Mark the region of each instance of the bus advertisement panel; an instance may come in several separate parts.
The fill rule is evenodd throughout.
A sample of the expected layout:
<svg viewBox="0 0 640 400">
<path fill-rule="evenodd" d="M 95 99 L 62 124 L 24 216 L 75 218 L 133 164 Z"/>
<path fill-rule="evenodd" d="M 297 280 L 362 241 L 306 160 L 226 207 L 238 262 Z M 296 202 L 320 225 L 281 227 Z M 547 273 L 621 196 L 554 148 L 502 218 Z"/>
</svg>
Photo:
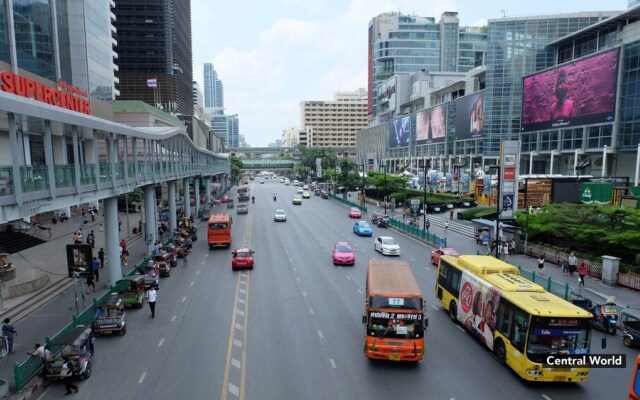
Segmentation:
<svg viewBox="0 0 640 400">
<path fill-rule="evenodd" d="M 365 356 L 369 358 L 394 361 L 421 361 L 424 353 L 424 335 L 428 322 L 425 317 L 424 302 L 422 294 L 412 273 L 410 265 L 404 261 L 389 261 L 371 259 L 369 263 L 366 288 L 365 314 L 362 320 L 365 325 Z"/>
<path fill-rule="evenodd" d="M 590 351 L 591 327 L 592 314 L 548 292 L 542 287 L 523 278 L 512 271 L 513 266 L 487 256 L 474 256 L 467 255 L 457 257 L 441 256 L 436 281 L 436 297 L 447 309 L 452 320 L 457 320 L 495 354 L 496 358 L 513 369 L 523 379 L 533 381 L 566 382 L 580 382 L 588 380 L 589 366 L 579 366 L 568 368 L 548 364 L 550 358 L 588 355 Z"/>
</svg>

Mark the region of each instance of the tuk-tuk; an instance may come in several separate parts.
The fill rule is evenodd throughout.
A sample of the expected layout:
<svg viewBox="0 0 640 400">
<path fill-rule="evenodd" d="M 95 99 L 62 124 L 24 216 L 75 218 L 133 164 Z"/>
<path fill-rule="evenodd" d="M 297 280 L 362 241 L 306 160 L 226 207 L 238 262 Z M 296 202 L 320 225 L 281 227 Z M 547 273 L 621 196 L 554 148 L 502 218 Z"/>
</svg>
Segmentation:
<svg viewBox="0 0 640 400">
<path fill-rule="evenodd" d="M 160 276 L 170 276 L 171 272 L 171 269 L 169 261 L 169 256 L 167 252 L 163 252 L 153 256 L 153 260 L 158 271 Z"/>
<path fill-rule="evenodd" d="M 383 214 L 377 212 L 373 212 L 372 215 L 371 220 L 372 224 L 376 225 L 382 220 L 383 216 Z"/>
<path fill-rule="evenodd" d="M 158 268 L 153 260 L 151 260 L 145 265 L 139 267 L 139 273 L 143 275 L 145 284 L 145 288 L 148 290 L 153 287 L 157 289 L 159 288 L 159 272 Z"/>
<path fill-rule="evenodd" d="M 617 328 L 617 323 L 621 307 L 611 302 L 607 302 L 603 304 L 596 304 L 593 310 L 591 311 L 594 316 L 592 322 L 593 326 L 615 336 Z"/>
<path fill-rule="evenodd" d="M 634 308 L 625 308 L 620 310 L 620 317 L 619 321 L 621 330 L 623 331 L 622 338 L 623 336 L 623 344 L 628 347 L 636 345 L 640 345 L 640 309 Z"/>
<path fill-rule="evenodd" d="M 123 335 L 126 333 L 125 315 L 124 303 L 122 297 L 116 293 L 112 293 L 98 305 L 93 320 L 93 330 L 96 335 L 101 334 L 108 334 L 117 333 Z"/>
<path fill-rule="evenodd" d="M 474 233 L 476 244 L 481 245 L 487 245 L 490 243 L 491 239 L 491 229 L 488 227 L 479 227 L 475 229 L 475 233 Z"/>
<path fill-rule="evenodd" d="M 169 263 L 170 267 L 176 267 L 177 265 L 177 249 L 174 243 L 166 246 L 167 260 L 168 264 Z"/>
<path fill-rule="evenodd" d="M 378 220 L 377 226 L 381 228 L 387 228 L 389 225 L 389 217 L 385 215 L 386 216 L 382 216 L 382 218 Z"/>
<path fill-rule="evenodd" d="M 122 297 L 125 306 L 135 306 L 140 309 L 144 303 L 146 288 L 144 277 L 140 275 L 134 275 L 132 276 L 126 277 L 116 282 L 116 287 L 120 288 L 117 293 Z"/>
<path fill-rule="evenodd" d="M 201 211 L 200 220 L 203 221 L 208 221 L 211 215 L 210 208 L 208 205 L 203 205 L 200 211 Z"/>
<path fill-rule="evenodd" d="M 58 379 L 62 378 L 63 366 L 65 362 L 64 358 L 69 356 L 74 362 L 73 376 L 78 376 L 83 379 L 88 379 L 91 375 L 91 365 L 94 352 L 92 327 L 80 326 L 50 341 L 44 348 L 50 352 L 51 356 L 46 358 L 45 369 L 47 379 Z"/>
<path fill-rule="evenodd" d="M 177 238 L 176 241 L 176 256 L 177 258 L 181 258 L 188 254 L 188 250 L 186 244 L 186 239 L 184 238 Z"/>
<path fill-rule="evenodd" d="M 234 208 L 234 201 L 231 199 L 230 198 L 227 202 L 227 208 L 230 209 Z"/>
</svg>

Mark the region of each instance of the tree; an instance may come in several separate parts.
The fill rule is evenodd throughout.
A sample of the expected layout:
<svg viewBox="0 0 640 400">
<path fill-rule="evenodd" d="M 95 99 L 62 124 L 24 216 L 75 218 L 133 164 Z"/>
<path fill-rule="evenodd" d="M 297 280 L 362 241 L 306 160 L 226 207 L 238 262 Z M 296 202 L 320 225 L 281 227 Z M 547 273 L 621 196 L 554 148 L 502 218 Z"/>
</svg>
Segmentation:
<svg viewBox="0 0 640 400">
<path fill-rule="evenodd" d="M 231 156 L 230 159 L 230 164 L 231 182 L 234 182 L 239 178 L 241 169 L 242 169 L 243 164 L 241 159 L 236 156 Z"/>
<path fill-rule="evenodd" d="M 359 173 L 359 165 L 348 159 L 342 158 L 339 163 L 340 170 L 336 177 L 336 182 L 339 186 L 344 187 L 348 190 L 352 190 L 357 187 L 362 186 L 362 179 Z"/>
<path fill-rule="evenodd" d="M 330 149 L 322 148 L 309 148 L 304 146 L 300 146 L 299 149 L 302 153 L 300 164 L 301 164 L 307 167 L 311 170 L 316 170 L 316 159 L 321 159 L 321 166 L 323 170 L 330 168 L 336 168 L 337 164 L 337 157 L 334 151 Z"/>
</svg>

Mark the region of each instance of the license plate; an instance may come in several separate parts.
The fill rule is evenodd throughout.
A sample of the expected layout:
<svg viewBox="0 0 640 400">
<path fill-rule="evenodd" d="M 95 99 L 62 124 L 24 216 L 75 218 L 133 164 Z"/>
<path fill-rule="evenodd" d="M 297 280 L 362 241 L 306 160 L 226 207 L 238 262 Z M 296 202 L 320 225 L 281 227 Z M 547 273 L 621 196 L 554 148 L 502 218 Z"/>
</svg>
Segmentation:
<svg viewBox="0 0 640 400">
<path fill-rule="evenodd" d="M 552 371 L 555 372 L 569 372 L 570 370 L 570 368 L 553 368 Z"/>
<path fill-rule="evenodd" d="M 110 331 L 102 331 L 102 333 L 106 334 L 110 334 L 113 332 L 109 330 Z"/>
<path fill-rule="evenodd" d="M 554 381 L 559 382 L 564 382 L 566 379 L 566 377 L 562 376 L 555 376 L 554 379 Z"/>
<path fill-rule="evenodd" d="M 399 361 L 400 359 L 400 355 L 398 354 L 393 354 L 389 355 L 389 360 L 394 361 Z"/>
</svg>

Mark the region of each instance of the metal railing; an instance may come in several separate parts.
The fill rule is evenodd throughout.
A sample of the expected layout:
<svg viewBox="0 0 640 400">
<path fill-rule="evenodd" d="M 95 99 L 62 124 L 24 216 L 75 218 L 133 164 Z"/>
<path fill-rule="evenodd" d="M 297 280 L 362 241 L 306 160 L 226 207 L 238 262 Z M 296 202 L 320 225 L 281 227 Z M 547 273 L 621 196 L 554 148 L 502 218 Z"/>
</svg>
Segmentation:
<svg viewBox="0 0 640 400">
<path fill-rule="evenodd" d="M 399 220 L 394 219 L 390 218 L 388 223 L 393 227 L 404 232 L 405 233 L 425 241 L 434 245 L 441 248 L 447 247 L 447 241 L 446 237 L 440 236 L 421 229 L 415 225 L 407 224 Z"/>
<path fill-rule="evenodd" d="M 360 205 L 356 203 L 330 193 L 329 197 L 343 204 L 347 205 L 351 207 L 356 207 L 362 211 L 363 212 L 367 214 L 368 210 L 366 206 L 360 206 Z"/>
</svg>

